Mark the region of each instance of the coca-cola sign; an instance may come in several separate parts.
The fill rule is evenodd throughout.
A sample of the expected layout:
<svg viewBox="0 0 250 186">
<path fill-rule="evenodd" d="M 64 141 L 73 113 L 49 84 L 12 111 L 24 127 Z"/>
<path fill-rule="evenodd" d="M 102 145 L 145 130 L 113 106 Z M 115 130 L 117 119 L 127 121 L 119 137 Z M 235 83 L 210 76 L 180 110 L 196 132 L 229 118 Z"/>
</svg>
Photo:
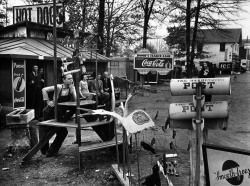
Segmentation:
<svg viewBox="0 0 250 186">
<path fill-rule="evenodd" d="M 25 86 L 26 84 L 25 79 L 26 81 L 25 70 L 25 61 L 23 60 L 13 60 L 12 65 L 12 85 L 13 91 L 12 89 L 13 104 L 13 108 L 21 108 L 25 107 L 25 102 L 26 86 Z"/>
<path fill-rule="evenodd" d="M 135 57 L 134 64 L 134 69 L 142 68 L 159 69 L 172 69 L 173 67 L 173 58 L 169 57 L 139 57 Z"/>
</svg>

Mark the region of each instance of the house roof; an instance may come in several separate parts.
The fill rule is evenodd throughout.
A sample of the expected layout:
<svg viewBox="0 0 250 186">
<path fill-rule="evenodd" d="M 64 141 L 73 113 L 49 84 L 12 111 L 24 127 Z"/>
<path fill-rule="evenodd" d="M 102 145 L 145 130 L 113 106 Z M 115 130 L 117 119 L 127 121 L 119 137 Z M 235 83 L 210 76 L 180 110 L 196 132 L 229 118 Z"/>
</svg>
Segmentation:
<svg viewBox="0 0 250 186">
<path fill-rule="evenodd" d="M 34 59 L 38 59 L 53 60 L 54 58 L 54 48 L 53 41 L 43 40 L 45 39 L 31 38 L 4 38 L 0 39 L 0 57 L 7 58 L 19 58 Z M 94 50 L 92 53 L 89 51 L 80 51 L 82 57 L 84 57 L 87 61 L 91 61 L 91 59 L 96 59 L 97 56 L 97 62 L 105 62 L 109 61 L 109 58 L 99 54 L 96 55 L 96 53 Z M 65 47 L 60 44 L 57 44 L 57 57 L 59 61 L 62 57 L 66 57 L 71 58 L 74 50 L 73 48 Z"/>
<path fill-rule="evenodd" d="M 203 42 L 206 43 L 241 43 L 242 37 L 242 29 L 238 28 L 234 29 L 201 29 L 197 34 L 198 37 L 201 41 L 203 38 Z"/>
</svg>

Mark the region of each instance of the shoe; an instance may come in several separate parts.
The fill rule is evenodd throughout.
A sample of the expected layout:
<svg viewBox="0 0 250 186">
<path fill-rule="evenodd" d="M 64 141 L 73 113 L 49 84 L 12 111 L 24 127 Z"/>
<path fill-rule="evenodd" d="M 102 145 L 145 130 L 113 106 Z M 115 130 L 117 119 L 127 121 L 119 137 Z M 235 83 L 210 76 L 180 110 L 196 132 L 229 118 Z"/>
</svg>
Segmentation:
<svg viewBox="0 0 250 186">
<path fill-rule="evenodd" d="M 46 157 L 57 157 L 63 155 L 58 153 L 59 152 L 53 153 L 47 152 L 46 155 Z"/>
</svg>

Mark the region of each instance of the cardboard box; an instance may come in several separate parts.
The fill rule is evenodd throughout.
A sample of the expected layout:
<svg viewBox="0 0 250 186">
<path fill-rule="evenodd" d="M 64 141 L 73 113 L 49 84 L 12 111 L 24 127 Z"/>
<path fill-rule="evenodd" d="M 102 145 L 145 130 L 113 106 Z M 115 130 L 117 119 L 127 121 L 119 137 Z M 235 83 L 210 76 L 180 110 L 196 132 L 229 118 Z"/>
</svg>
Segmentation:
<svg viewBox="0 0 250 186">
<path fill-rule="evenodd" d="M 6 125 L 11 125 L 22 124 L 26 124 L 30 122 L 34 117 L 34 109 L 26 109 L 22 110 L 18 109 L 19 110 L 14 110 L 14 111 L 6 115 Z"/>
</svg>

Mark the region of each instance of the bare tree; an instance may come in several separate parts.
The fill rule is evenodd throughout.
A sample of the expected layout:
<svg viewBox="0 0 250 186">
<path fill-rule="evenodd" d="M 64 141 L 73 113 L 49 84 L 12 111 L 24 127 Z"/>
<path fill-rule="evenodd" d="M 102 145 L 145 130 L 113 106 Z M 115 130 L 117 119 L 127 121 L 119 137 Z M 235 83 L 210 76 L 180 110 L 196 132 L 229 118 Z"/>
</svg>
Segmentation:
<svg viewBox="0 0 250 186">
<path fill-rule="evenodd" d="M 235 22 L 240 19 L 238 15 L 240 11 L 244 11 L 242 8 L 243 3 L 247 0 L 200 0 L 196 1 L 188 0 L 183 0 L 177 1 L 171 0 L 169 11 L 169 14 L 171 18 L 171 23 L 176 26 L 186 25 L 186 56 L 188 71 L 188 76 L 191 77 L 192 75 L 192 71 L 194 56 L 195 48 L 197 45 L 197 31 L 202 28 L 219 29 L 225 28 L 226 24 L 229 22 Z M 189 50 L 191 45 L 191 51 Z M 192 43 L 190 46 L 190 42 Z"/>
</svg>

